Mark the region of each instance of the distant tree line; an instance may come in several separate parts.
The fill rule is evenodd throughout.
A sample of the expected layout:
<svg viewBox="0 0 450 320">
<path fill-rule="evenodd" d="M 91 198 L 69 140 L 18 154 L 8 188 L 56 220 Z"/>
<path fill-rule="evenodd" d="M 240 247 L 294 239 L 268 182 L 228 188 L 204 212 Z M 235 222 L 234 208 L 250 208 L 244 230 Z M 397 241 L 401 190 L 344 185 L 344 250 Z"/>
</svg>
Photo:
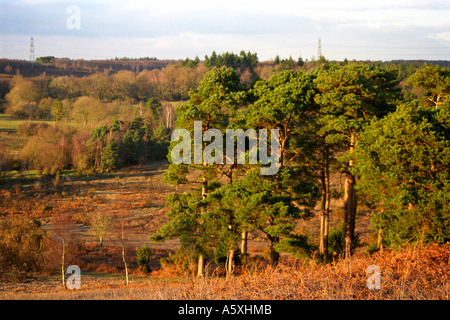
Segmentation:
<svg viewBox="0 0 450 320">
<path fill-rule="evenodd" d="M 226 52 L 221 54 L 217 54 L 214 50 L 210 56 L 206 55 L 204 63 L 208 67 L 214 67 L 212 66 L 219 67 L 224 66 L 229 67 L 234 69 L 243 68 L 247 68 L 254 69 L 258 63 L 258 58 L 256 53 L 251 53 L 250 51 L 246 52 L 242 50 L 239 55 L 231 52 Z"/>
</svg>

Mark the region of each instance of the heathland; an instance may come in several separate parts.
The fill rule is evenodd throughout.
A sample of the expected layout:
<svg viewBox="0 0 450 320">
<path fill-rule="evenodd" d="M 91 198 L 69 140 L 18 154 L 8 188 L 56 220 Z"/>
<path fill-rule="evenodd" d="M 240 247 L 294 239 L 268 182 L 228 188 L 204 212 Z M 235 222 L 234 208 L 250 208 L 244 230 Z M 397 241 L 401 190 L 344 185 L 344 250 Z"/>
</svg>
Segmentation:
<svg viewBox="0 0 450 320">
<path fill-rule="evenodd" d="M 450 260 L 450 165 L 450 72 L 445 62 L 376 62 L 279 59 L 260 63 L 255 52 L 213 54 L 203 60 L 161 61 L 153 58 L 82 61 L 44 57 L 33 63 L 9 60 L 0 61 L 0 238 L 0 299 L 449 299 Z M 171 132 L 179 127 L 192 131 L 195 120 L 203 122 L 202 130 L 279 129 L 279 170 L 272 176 L 260 176 L 261 163 L 172 164 L 170 152 L 178 141 L 171 141 Z M 66 268 L 72 264 L 81 268 L 81 290 L 68 290 Z M 381 277 L 380 287 L 370 289 L 376 282 L 369 266 L 377 266 Z M 220 161 L 220 149 L 209 150 Z"/>
</svg>

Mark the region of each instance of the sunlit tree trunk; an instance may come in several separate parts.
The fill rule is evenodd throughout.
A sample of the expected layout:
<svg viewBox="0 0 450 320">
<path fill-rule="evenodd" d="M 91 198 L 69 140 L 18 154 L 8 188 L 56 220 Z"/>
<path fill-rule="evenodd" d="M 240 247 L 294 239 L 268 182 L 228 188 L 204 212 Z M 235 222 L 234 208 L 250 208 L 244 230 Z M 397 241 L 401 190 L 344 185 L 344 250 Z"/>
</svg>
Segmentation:
<svg viewBox="0 0 450 320">
<path fill-rule="evenodd" d="M 344 195 L 344 209 L 345 243 L 344 254 L 346 258 L 351 258 L 351 252 L 352 242 L 354 238 L 354 234 L 356 213 L 356 202 L 355 187 L 356 181 L 355 177 L 351 172 L 353 165 L 353 161 L 352 157 L 354 152 L 354 147 L 356 140 L 356 136 L 354 131 L 351 134 L 349 153 L 350 151 L 350 158 L 348 166 L 348 171 L 346 175 Z"/>
<path fill-rule="evenodd" d="M 61 263 L 62 281 L 64 289 L 67 289 L 65 278 L 65 240 L 66 239 L 62 238 L 62 256 Z"/>
<path fill-rule="evenodd" d="M 130 284 L 129 283 L 128 270 L 128 268 L 125 255 L 125 243 L 124 228 L 124 224 L 123 217 L 122 214 L 120 218 L 121 230 L 121 236 L 120 234 L 121 244 L 122 258 L 124 265 L 125 271 L 126 285 Z"/>
<path fill-rule="evenodd" d="M 233 274 L 233 268 L 234 250 L 232 249 L 231 248 L 228 252 L 227 257 L 226 270 L 227 276 L 229 276 Z"/>
<path fill-rule="evenodd" d="M 330 199 L 330 180 L 329 176 L 330 172 L 329 167 L 329 148 L 327 144 L 324 155 L 324 168 L 322 172 L 322 203 L 320 225 L 320 233 L 319 252 L 322 256 L 327 257 L 328 253 L 328 243 L 329 221 Z"/>
<path fill-rule="evenodd" d="M 248 231 L 242 231 L 241 236 L 241 258 L 243 266 L 246 267 L 247 263 L 247 258 L 248 254 L 247 251 L 248 235 Z"/>
<path fill-rule="evenodd" d="M 198 268 L 197 275 L 198 277 L 202 277 L 204 272 L 204 258 L 203 254 L 200 254 L 198 258 Z M 207 195 L 207 181 L 206 177 L 203 177 L 202 180 L 202 199 L 205 199 Z"/>
</svg>

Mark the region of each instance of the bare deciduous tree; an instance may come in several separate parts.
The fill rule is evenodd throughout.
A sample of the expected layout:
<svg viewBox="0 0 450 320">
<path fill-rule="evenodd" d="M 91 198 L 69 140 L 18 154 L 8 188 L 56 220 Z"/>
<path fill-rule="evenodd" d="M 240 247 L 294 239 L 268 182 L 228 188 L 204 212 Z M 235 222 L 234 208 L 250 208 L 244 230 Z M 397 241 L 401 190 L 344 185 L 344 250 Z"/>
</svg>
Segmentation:
<svg viewBox="0 0 450 320">
<path fill-rule="evenodd" d="M 119 213 L 114 226 L 114 233 L 116 237 L 119 241 L 121 249 L 122 260 L 124 264 L 126 285 L 130 284 L 129 283 L 128 270 L 128 265 L 126 259 L 126 230 L 124 218 L 124 214 L 123 213 Z"/>
<path fill-rule="evenodd" d="M 61 247 L 61 266 L 62 282 L 65 289 L 67 288 L 65 278 L 66 251 L 73 232 L 74 226 L 72 219 L 69 215 L 65 214 L 65 215 L 61 214 L 56 216 L 53 222 L 54 226 L 53 230 L 55 235 L 56 240 L 60 243 Z"/>
<path fill-rule="evenodd" d="M 109 215 L 98 212 L 92 216 L 90 221 L 91 225 L 90 232 L 91 234 L 99 239 L 99 249 L 100 253 L 102 252 L 103 244 L 104 237 L 109 233 L 112 222 L 112 217 Z"/>
</svg>

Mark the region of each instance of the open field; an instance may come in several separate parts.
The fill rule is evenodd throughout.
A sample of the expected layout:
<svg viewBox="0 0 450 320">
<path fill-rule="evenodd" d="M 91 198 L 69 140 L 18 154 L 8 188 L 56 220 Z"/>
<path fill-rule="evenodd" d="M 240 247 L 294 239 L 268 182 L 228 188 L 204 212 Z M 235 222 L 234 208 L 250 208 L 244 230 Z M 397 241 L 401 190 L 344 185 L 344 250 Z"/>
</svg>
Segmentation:
<svg viewBox="0 0 450 320">
<path fill-rule="evenodd" d="M 12 117 L 11 115 L 5 114 L 0 113 L 0 131 L 17 131 L 18 128 L 20 124 L 31 121 L 31 122 L 42 123 L 53 124 L 54 122 L 55 121 L 47 120 L 33 120 L 18 118 Z"/>
<path fill-rule="evenodd" d="M 7 114 L 0 113 L 0 145 L 4 145 L 11 155 L 18 155 L 25 146 L 29 138 L 26 136 L 17 132 L 18 128 L 21 124 L 29 122 L 38 123 L 46 123 L 50 125 L 54 124 L 54 121 L 48 120 L 33 120 L 18 118 L 12 116 Z"/>
</svg>

